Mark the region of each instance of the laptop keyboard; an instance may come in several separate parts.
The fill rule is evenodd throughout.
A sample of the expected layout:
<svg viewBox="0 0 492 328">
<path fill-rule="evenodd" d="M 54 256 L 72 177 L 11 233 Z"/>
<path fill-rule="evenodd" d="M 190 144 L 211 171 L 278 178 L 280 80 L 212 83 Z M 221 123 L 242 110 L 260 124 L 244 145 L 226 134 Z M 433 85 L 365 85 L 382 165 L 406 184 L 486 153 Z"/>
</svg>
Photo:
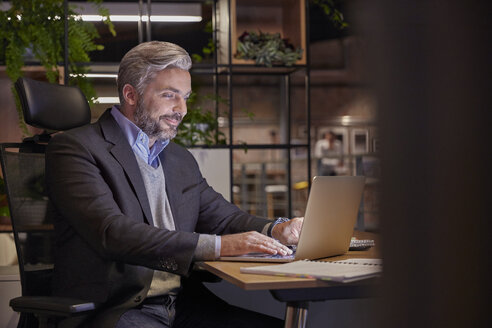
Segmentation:
<svg viewBox="0 0 492 328">
<path fill-rule="evenodd" d="M 270 259 L 268 258 L 275 259 L 294 259 L 297 246 L 293 245 L 291 246 L 287 246 L 292 250 L 292 254 L 288 255 L 275 254 L 275 255 L 264 253 L 249 253 L 246 255 L 245 256 L 249 258 L 265 258 Z"/>
<path fill-rule="evenodd" d="M 375 246 L 375 244 L 374 240 L 364 239 L 351 239 L 350 245 L 349 247 L 349 251 L 360 251 L 365 250 L 371 247 Z M 294 259 L 296 250 L 296 246 L 289 246 L 289 247 L 293 252 L 292 254 L 288 255 L 275 254 L 275 255 L 260 253 L 252 255 L 255 256 L 253 257 L 263 258 L 267 258 L 290 259 Z"/>
<path fill-rule="evenodd" d="M 286 259 L 291 260 L 289 259 L 294 259 L 295 255 L 295 252 L 291 253 L 293 254 L 287 255 L 275 254 L 275 255 L 263 253 L 250 253 L 246 255 L 248 258 L 269 259 Z"/>
<path fill-rule="evenodd" d="M 246 255 L 240 256 L 238 257 L 246 257 L 252 259 L 279 259 L 292 260 L 295 258 L 296 246 L 288 246 L 293 252 L 292 254 L 288 255 L 275 254 L 275 255 L 263 253 L 250 253 Z M 352 239 L 349 247 L 349 251 L 360 251 L 365 250 L 375 245 L 374 240 L 360 239 Z"/>
</svg>

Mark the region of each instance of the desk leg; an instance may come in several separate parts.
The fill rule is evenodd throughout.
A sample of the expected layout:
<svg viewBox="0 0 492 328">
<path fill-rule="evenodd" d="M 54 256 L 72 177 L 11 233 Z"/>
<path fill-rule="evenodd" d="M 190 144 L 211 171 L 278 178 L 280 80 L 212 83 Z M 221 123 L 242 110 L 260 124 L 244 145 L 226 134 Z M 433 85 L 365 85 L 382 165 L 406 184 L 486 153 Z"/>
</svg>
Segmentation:
<svg viewBox="0 0 492 328">
<path fill-rule="evenodd" d="M 308 302 L 287 302 L 284 328 L 305 328 L 306 326 L 308 310 Z"/>
</svg>

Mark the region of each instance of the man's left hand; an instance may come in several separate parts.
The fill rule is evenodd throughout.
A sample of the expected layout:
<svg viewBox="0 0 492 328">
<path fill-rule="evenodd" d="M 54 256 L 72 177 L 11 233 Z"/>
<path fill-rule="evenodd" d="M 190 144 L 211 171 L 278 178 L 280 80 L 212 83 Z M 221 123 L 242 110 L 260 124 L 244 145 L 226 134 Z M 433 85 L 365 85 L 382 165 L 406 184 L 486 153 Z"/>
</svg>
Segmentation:
<svg viewBox="0 0 492 328">
<path fill-rule="evenodd" d="M 280 223 L 273 228 L 271 233 L 273 238 L 276 239 L 285 245 L 297 245 L 299 238 L 300 233 L 303 222 L 304 217 L 296 217 L 286 222 Z"/>
</svg>

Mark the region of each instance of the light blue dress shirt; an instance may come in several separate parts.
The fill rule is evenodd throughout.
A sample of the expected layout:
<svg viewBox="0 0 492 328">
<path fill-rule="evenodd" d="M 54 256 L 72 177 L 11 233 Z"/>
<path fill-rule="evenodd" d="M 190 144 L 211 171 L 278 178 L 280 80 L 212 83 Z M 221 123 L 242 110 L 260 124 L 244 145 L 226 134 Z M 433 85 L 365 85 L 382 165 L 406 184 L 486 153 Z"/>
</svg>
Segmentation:
<svg viewBox="0 0 492 328">
<path fill-rule="evenodd" d="M 114 105 L 111 110 L 112 115 L 119 125 L 133 150 L 136 154 L 150 165 L 156 169 L 159 165 L 158 156 L 169 143 L 169 140 L 157 140 L 149 150 L 149 137 L 138 127 L 131 121 L 124 116 L 117 107 L 119 105 Z"/>
</svg>

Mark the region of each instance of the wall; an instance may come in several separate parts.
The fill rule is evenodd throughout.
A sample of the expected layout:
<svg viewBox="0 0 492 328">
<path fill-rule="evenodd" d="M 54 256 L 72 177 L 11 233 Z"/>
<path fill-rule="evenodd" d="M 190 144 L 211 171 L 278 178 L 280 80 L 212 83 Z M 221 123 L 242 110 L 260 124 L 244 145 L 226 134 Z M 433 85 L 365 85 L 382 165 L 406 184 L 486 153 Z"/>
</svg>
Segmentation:
<svg viewBox="0 0 492 328">
<path fill-rule="evenodd" d="M 0 110 L 2 118 L 0 122 L 0 142 L 13 142 L 20 141 L 22 137 L 22 134 L 18 126 L 19 119 L 18 118 L 18 114 L 15 108 L 15 102 L 11 90 L 11 83 L 9 79 L 4 76 L 0 76 Z"/>
</svg>

